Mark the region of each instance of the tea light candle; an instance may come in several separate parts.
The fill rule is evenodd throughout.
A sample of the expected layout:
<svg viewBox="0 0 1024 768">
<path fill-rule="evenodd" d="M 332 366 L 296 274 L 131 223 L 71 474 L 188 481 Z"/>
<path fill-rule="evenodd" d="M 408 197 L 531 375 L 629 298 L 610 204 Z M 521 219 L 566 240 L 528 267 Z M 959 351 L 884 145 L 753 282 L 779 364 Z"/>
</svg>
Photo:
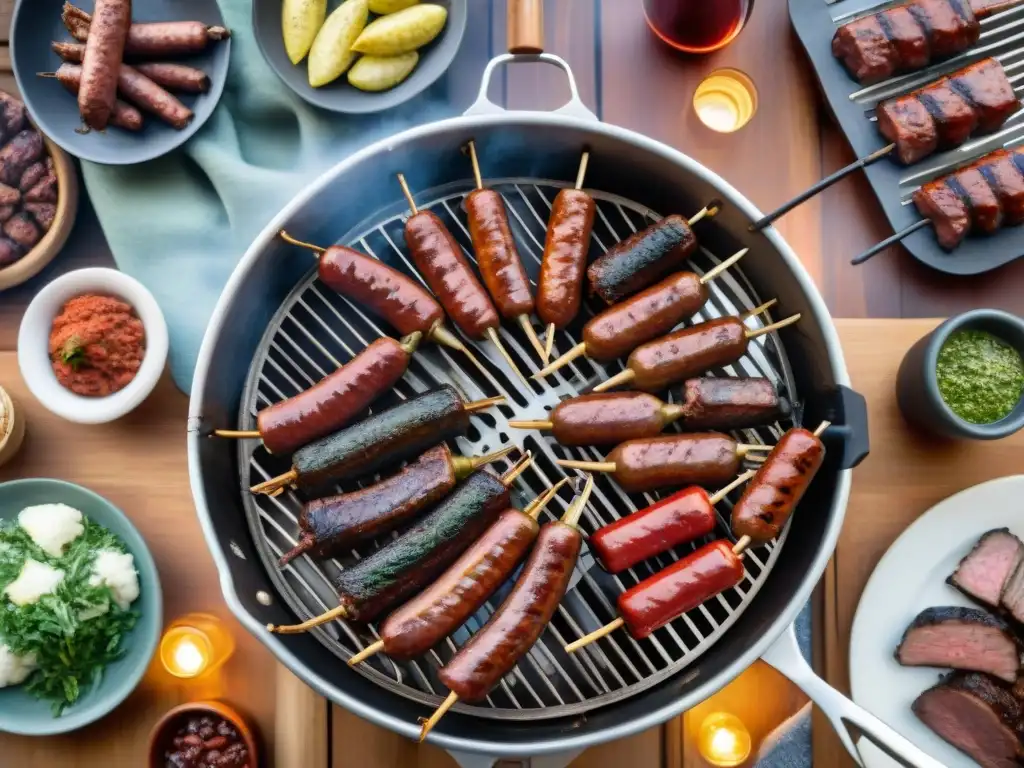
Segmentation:
<svg viewBox="0 0 1024 768">
<path fill-rule="evenodd" d="M 728 713 L 720 712 L 708 715 L 701 724 L 698 736 L 698 748 L 701 755 L 711 765 L 729 768 L 740 765 L 749 757 L 751 750 L 751 738 L 748 730 L 736 716 Z"/>
<path fill-rule="evenodd" d="M 160 656 L 162 664 L 171 675 L 179 678 L 188 679 L 200 677 L 223 664 L 234 650 L 234 641 L 218 619 L 208 614 L 191 614 L 174 621 L 165 633 L 160 643 Z"/>
<path fill-rule="evenodd" d="M 722 133 L 730 133 L 738 130 L 747 124 L 757 110 L 757 93 L 756 88 L 748 76 L 738 70 L 726 68 L 713 71 L 698 85 L 693 97 L 693 107 L 700 121 L 711 130 Z"/>
</svg>

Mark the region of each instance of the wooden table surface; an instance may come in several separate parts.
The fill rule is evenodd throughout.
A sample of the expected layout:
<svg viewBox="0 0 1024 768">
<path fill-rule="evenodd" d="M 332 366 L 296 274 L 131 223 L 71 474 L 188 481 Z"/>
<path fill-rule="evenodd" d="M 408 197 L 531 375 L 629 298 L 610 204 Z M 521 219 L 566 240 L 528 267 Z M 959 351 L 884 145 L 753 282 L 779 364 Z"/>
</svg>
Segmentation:
<svg viewBox="0 0 1024 768">
<path fill-rule="evenodd" d="M 769 210 L 853 158 L 823 106 L 812 71 L 789 25 L 785 0 L 758 0 L 744 33 L 727 49 L 702 58 L 682 57 L 655 41 L 644 23 L 640 0 L 545 0 L 546 48 L 570 62 L 585 102 L 604 120 L 637 131 L 685 151 L 723 176 L 764 210 Z M 939 317 L 974 307 L 990 306 L 1024 314 L 1024 259 L 989 275 L 955 278 L 926 270 L 898 247 L 857 269 L 848 264 L 850 256 L 891 233 L 866 181 L 854 175 L 786 216 L 777 224 L 814 278 L 833 314 L 838 317 Z M 406 765 L 452 766 L 450 757 L 436 749 L 414 747 L 333 707 L 329 713 L 332 767 Z M 18 322 L 28 300 L 40 286 L 62 272 L 90 265 L 109 265 L 114 262 L 85 195 L 76 226 L 64 252 L 36 280 L 0 295 L 0 354 L 14 350 Z M 758 88 L 759 108 L 751 123 L 733 135 L 716 134 L 698 123 L 690 102 L 697 82 L 713 69 L 729 66 L 747 72 Z M 485 61 L 503 50 L 505 38 L 504 0 L 474 1 L 462 49 L 448 77 L 454 107 L 465 108 L 474 96 Z M 684 717 L 678 722 L 619 743 L 588 751 L 574 766 L 630 763 L 637 766 L 701 766 Z M 559 76 L 540 64 L 507 68 L 492 88 L 492 99 L 511 108 L 553 108 L 565 100 L 568 90 Z M 765 692 L 759 698 L 767 714 L 756 730 L 764 732 L 804 705 L 804 699 L 794 687 L 763 665 L 757 665 L 712 701 L 726 707 L 739 690 Z M 0 51 L 0 87 L 14 90 L 6 45 Z M 13 0 L 0 0 L 0 41 L 6 41 Z M 197 545 L 210 586 L 215 584 L 210 561 Z M 256 660 L 262 649 L 252 648 Z"/>
</svg>

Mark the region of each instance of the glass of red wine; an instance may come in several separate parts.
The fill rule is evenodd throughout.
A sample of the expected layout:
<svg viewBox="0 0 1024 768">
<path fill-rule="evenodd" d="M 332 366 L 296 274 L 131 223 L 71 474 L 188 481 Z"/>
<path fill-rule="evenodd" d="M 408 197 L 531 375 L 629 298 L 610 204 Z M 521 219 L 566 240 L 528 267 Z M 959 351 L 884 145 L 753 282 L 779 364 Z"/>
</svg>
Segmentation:
<svg viewBox="0 0 1024 768">
<path fill-rule="evenodd" d="M 754 0 L 643 0 L 644 13 L 649 27 L 661 40 L 680 51 L 693 54 L 704 54 L 720 49 L 734 40 L 746 24 L 754 5 Z"/>
</svg>

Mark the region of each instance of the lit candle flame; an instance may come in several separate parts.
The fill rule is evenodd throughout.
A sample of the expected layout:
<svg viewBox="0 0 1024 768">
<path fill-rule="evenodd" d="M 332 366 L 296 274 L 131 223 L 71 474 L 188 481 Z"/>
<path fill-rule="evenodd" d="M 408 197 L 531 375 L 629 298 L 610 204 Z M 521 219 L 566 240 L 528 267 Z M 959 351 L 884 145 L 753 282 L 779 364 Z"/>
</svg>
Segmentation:
<svg viewBox="0 0 1024 768">
<path fill-rule="evenodd" d="M 748 730 L 736 716 L 720 712 L 708 715 L 700 726 L 698 744 L 700 753 L 708 763 L 723 768 L 730 768 L 740 765 L 749 757 L 751 750 L 751 739 Z"/>
<path fill-rule="evenodd" d="M 714 71 L 700 83 L 694 93 L 693 100 L 693 107 L 700 121 L 711 130 L 722 133 L 734 132 L 746 125 L 757 110 L 757 93 L 752 81 L 744 73 L 731 69 L 722 69 Z"/>
</svg>

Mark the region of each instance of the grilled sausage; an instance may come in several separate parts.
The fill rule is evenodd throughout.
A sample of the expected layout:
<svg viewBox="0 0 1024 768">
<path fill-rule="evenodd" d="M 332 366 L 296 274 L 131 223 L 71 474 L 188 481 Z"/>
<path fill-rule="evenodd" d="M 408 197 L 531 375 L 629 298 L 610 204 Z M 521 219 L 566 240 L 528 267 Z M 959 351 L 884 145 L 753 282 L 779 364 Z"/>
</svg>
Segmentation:
<svg viewBox="0 0 1024 768">
<path fill-rule="evenodd" d="M 615 464 L 614 479 L 626 492 L 642 492 L 670 486 L 695 485 L 714 487 L 725 484 L 738 473 L 741 458 L 736 441 L 726 435 L 713 433 L 687 433 L 632 440 L 617 446 L 605 459 Z"/>
<path fill-rule="evenodd" d="M 353 492 L 314 500 L 305 504 L 298 520 L 300 532 L 297 546 L 279 559 L 279 566 L 283 566 L 299 555 L 308 552 L 319 558 L 330 557 L 355 544 L 391 531 L 448 494 L 455 486 L 457 481 L 450 451 L 445 445 L 439 445 L 423 454 L 395 474 L 375 484 Z"/>
<path fill-rule="evenodd" d="M 418 455 L 439 442 L 467 433 L 470 420 L 461 397 L 453 387 L 445 385 L 435 390 L 431 390 L 369 417 L 327 437 L 304 446 L 293 454 L 293 464 L 300 487 L 313 490 L 329 481 L 368 475 Z"/>
<path fill-rule="evenodd" d="M 496 309 L 474 273 L 459 244 L 441 220 L 430 211 L 420 211 L 408 219 L 405 226 L 405 237 L 413 259 L 420 272 L 449 315 L 462 331 L 475 340 L 483 338 L 487 329 L 496 328 L 500 323 Z"/>
<path fill-rule="evenodd" d="M 627 355 L 640 345 L 667 333 L 678 324 L 698 311 L 707 302 L 708 290 L 695 273 L 683 271 L 670 276 L 621 303 L 605 310 L 588 321 L 582 330 L 588 356 L 601 362 L 608 362 Z"/>
<path fill-rule="evenodd" d="M 697 240 L 686 219 L 678 215 L 671 215 L 634 234 L 611 248 L 588 267 L 587 274 L 591 294 L 599 296 L 609 305 L 652 284 L 679 266 L 696 248 Z"/>
<path fill-rule="evenodd" d="M 185 128 L 194 116 L 193 112 L 174 96 L 132 67 L 121 63 L 117 80 L 117 89 L 126 100 L 142 110 L 155 116 L 179 130 Z"/>
<path fill-rule="evenodd" d="M 780 439 L 747 487 L 732 511 L 733 532 L 738 536 L 748 536 L 756 542 L 769 541 L 777 536 L 807 489 L 824 460 L 824 447 L 820 439 L 806 429 L 796 428 L 790 430 Z"/>
<path fill-rule="evenodd" d="M 660 433 L 671 419 L 666 414 L 665 403 L 652 395 L 636 392 L 610 392 L 587 394 L 564 400 L 551 411 L 550 418 L 553 434 L 558 443 L 565 446 L 590 445 L 616 445 L 632 439 L 655 436 Z"/>
<path fill-rule="evenodd" d="M 741 429 L 771 423 L 789 411 L 789 404 L 780 398 L 771 382 L 767 378 L 755 377 L 717 377 L 713 378 L 693 378 L 685 381 L 682 393 L 683 425 L 688 430 L 703 430 L 707 429 L 726 430 Z"/>
<path fill-rule="evenodd" d="M 429 514 L 400 536 L 340 573 L 335 584 L 341 605 L 345 607 L 347 618 L 359 621 L 371 621 L 388 609 L 424 588 L 468 548 L 480 535 L 510 504 L 509 491 L 500 480 L 485 470 L 473 474 Z"/>
<path fill-rule="evenodd" d="M 717 319 L 679 330 L 666 336 L 638 347 L 628 358 L 627 367 L 635 373 L 632 384 L 636 389 L 647 391 L 660 391 L 675 382 L 681 381 L 710 369 L 730 364 L 741 358 L 747 348 L 748 341 L 744 324 L 738 317 L 731 316 Z"/>
<path fill-rule="evenodd" d="M 152 58 L 170 58 L 202 52 L 211 43 L 229 38 L 229 30 L 218 26 L 209 27 L 197 21 L 164 22 L 134 23 L 128 27 L 124 50 L 125 55 Z M 92 15 L 66 2 L 62 18 L 71 35 L 81 42 L 87 42 L 91 32 Z"/>
<path fill-rule="evenodd" d="M 551 522 L 541 529 L 535 546 L 513 590 L 481 630 L 474 635 L 439 672 L 439 679 L 463 701 L 480 701 L 499 682 L 532 647 L 550 621 L 565 593 L 580 550 L 582 536 L 575 528 L 560 522 Z"/>
<path fill-rule="evenodd" d="M 596 206 L 593 198 L 581 190 L 568 188 L 560 191 L 552 203 L 538 283 L 536 306 L 538 317 L 547 325 L 562 329 L 577 316 L 581 305 L 583 284 Z"/>
<path fill-rule="evenodd" d="M 393 387 L 406 371 L 419 337 L 413 336 L 399 341 L 386 337 L 377 339 L 344 365 L 302 393 L 264 408 L 258 415 L 257 426 L 265 447 L 269 452 L 280 455 L 290 453 L 345 426 L 364 411 L 376 398 Z"/>
<path fill-rule="evenodd" d="M 380 628 L 380 637 L 390 658 L 399 661 L 406 661 L 421 655 L 458 629 L 509 577 L 537 537 L 539 525 L 533 518 L 513 507 L 504 511 L 499 517 L 461 556 L 443 575 L 422 593 L 395 611 Z"/>
<path fill-rule="evenodd" d="M 118 85 L 118 72 L 121 65 L 128 29 L 131 23 L 131 0 L 95 0 L 95 22 L 91 28 L 83 61 L 83 69 L 78 97 L 79 110 L 84 121 L 92 129 L 103 130 L 107 125 L 114 106 Z"/>
<path fill-rule="evenodd" d="M 465 203 L 470 234 L 480 271 L 487 288 L 502 317 L 508 321 L 533 312 L 534 302 L 530 289 L 529 279 L 523 266 L 510 229 L 503 199 L 499 193 L 491 189 L 476 189 L 465 198 Z"/>
<path fill-rule="evenodd" d="M 404 336 L 419 330 L 427 336 L 433 328 L 444 320 L 444 312 L 434 297 L 412 279 L 380 261 L 345 246 L 331 246 L 320 256 L 318 270 L 319 278 L 331 289 L 367 307 L 375 314 L 383 318 Z"/>
<path fill-rule="evenodd" d="M 640 582 L 619 596 L 617 602 L 618 611 L 631 635 L 638 639 L 646 638 L 656 630 L 716 595 L 739 584 L 745 575 L 742 560 L 733 551 L 728 541 L 716 541 L 701 548 L 658 573 Z"/>
<path fill-rule="evenodd" d="M 157 84 L 171 91 L 190 93 L 207 93 L 210 88 L 210 80 L 207 74 L 202 70 L 181 64 L 166 62 L 154 62 L 150 63 L 140 63 L 135 66 L 137 70 Z"/>
<path fill-rule="evenodd" d="M 617 573 L 676 546 L 711 533 L 715 529 L 716 515 L 706 490 L 698 487 L 691 487 L 679 491 L 600 529 L 589 538 L 589 544 L 609 572 Z"/>
<path fill-rule="evenodd" d="M 143 120 L 141 111 L 119 99 L 115 101 L 114 107 L 109 119 L 109 123 L 125 130 L 134 131 L 142 130 Z M 82 73 L 81 65 L 64 62 L 56 71 L 55 76 L 58 81 L 66 90 L 74 95 L 78 94 L 80 88 Z"/>
</svg>

